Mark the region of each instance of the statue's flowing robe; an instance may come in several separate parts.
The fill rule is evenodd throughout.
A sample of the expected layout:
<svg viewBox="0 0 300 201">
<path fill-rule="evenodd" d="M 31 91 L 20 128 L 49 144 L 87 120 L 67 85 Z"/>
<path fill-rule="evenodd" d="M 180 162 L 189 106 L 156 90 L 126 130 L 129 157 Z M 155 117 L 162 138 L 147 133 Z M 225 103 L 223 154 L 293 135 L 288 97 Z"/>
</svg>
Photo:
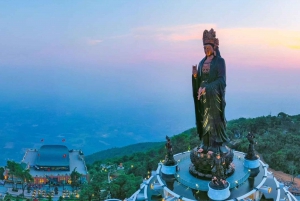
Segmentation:
<svg viewBox="0 0 300 201">
<path fill-rule="evenodd" d="M 203 76 L 201 76 L 202 70 L 203 65 L 206 59 L 206 57 L 201 60 L 198 67 L 198 73 L 196 79 L 193 75 L 192 77 L 193 95 L 195 108 L 196 124 L 197 130 L 200 140 L 203 140 L 203 144 L 207 146 L 212 146 L 214 142 L 220 143 L 228 141 L 226 133 L 225 104 L 226 106 L 225 98 L 226 76 L 226 68 L 224 59 L 219 56 L 215 56 L 212 60 L 210 64 L 210 69 L 208 77 L 207 82 L 203 82 Z M 200 86 L 206 88 L 206 93 L 202 95 L 200 100 L 197 99 L 198 94 L 198 90 Z"/>
</svg>

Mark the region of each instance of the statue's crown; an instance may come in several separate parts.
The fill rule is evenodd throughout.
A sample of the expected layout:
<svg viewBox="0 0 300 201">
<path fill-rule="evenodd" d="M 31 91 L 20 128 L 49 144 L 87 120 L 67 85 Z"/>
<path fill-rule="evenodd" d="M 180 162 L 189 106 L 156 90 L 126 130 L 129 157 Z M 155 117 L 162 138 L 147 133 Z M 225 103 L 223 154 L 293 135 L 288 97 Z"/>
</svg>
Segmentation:
<svg viewBox="0 0 300 201">
<path fill-rule="evenodd" d="M 203 33 L 203 45 L 208 44 L 210 44 L 214 46 L 214 47 L 219 46 L 219 41 L 216 37 L 216 32 L 212 29 L 209 30 L 211 31 L 205 30 Z"/>
</svg>

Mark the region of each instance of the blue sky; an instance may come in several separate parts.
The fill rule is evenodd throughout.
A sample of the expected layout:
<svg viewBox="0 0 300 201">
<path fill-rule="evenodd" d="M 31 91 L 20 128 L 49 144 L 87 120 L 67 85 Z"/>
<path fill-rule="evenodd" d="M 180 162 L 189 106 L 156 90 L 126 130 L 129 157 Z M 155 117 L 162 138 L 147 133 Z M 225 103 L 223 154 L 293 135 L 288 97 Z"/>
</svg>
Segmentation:
<svg viewBox="0 0 300 201">
<path fill-rule="evenodd" d="M 172 111 L 176 110 L 180 116 L 191 115 L 193 119 L 190 79 L 191 66 L 199 62 L 204 55 L 202 48 L 202 33 L 204 29 L 214 28 L 220 41 L 220 50 L 227 63 L 227 118 L 252 117 L 271 114 L 275 115 L 281 111 L 297 115 L 300 110 L 298 93 L 300 66 L 300 1 L 171 1 L 116 1 L 0 1 L 0 8 L 0 86 L 2 102 L 26 102 L 30 105 L 41 104 L 46 100 L 51 100 L 52 105 L 69 104 L 79 105 L 83 107 L 109 107 L 133 105 L 139 104 L 143 105 L 152 104 L 163 108 L 167 103 Z"/>
<path fill-rule="evenodd" d="M 137 62 L 144 63 L 144 58 L 151 61 L 162 60 L 169 63 L 169 57 L 156 58 L 153 54 L 145 58 L 145 54 L 160 49 L 168 51 L 174 47 L 176 52 L 190 48 L 201 47 L 201 25 L 208 27 L 214 26 L 217 32 L 221 29 L 225 30 L 244 29 L 250 29 L 258 34 L 268 34 L 265 29 L 271 29 L 270 33 L 278 31 L 287 32 L 295 31 L 294 35 L 298 33 L 300 29 L 299 21 L 300 17 L 298 10 L 300 6 L 298 1 L 251 1 L 247 2 L 235 1 L 220 1 L 213 4 L 209 1 L 202 2 L 198 1 L 88 1 L 50 1 L 46 2 L 34 1 L 27 2 L 23 1 L 2 1 L 0 5 L 1 47 L 1 65 L 10 66 L 36 66 L 47 65 L 53 67 L 61 65 L 101 65 Z M 184 34 L 187 38 L 189 30 L 199 36 L 198 40 L 184 43 L 177 43 L 166 42 L 162 38 L 173 34 Z M 244 40 L 253 35 L 239 36 Z M 199 48 L 197 58 L 201 57 L 201 48 Z M 220 37 L 221 47 L 224 40 Z M 296 44 L 299 45 L 299 37 Z M 280 36 L 274 39 L 279 40 Z"/>
</svg>

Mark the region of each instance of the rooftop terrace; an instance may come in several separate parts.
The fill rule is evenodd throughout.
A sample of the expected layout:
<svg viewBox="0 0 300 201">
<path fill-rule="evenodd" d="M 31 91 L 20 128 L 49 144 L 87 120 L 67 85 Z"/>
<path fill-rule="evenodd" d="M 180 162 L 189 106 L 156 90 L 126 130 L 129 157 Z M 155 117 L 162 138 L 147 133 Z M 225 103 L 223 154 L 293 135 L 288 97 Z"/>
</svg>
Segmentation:
<svg viewBox="0 0 300 201">
<path fill-rule="evenodd" d="M 35 149 L 28 149 L 25 154 L 23 158 L 22 162 L 28 164 L 30 168 L 30 174 L 33 176 L 37 176 L 42 177 L 46 175 L 51 175 L 55 176 L 62 175 L 69 175 L 76 167 L 76 171 L 83 175 L 87 175 L 87 170 L 84 159 L 83 158 L 81 154 L 80 156 L 80 150 L 74 150 L 68 151 L 68 155 L 70 170 L 68 171 L 45 171 L 37 170 L 33 167 L 36 165 L 36 158 L 38 157 L 39 151 Z M 50 157 L 49 155 L 49 160 L 48 158 L 50 164 L 58 164 L 58 163 L 55 158 L 56 157 Z M 62 158 L 64 157 L 60 156 L 58 156 Z M 52 152 L 50 153 L 54 153 L 56 152 Z"/>
<path fill-rule="evenodd" d="M 36 157 L 35 165 L 37 166 L 50 167 L 60 167 L 65 166 L 69 167 L 70 163 L 69 156 L 69 151 L 67 147 L 63 145 L 43 145 L 38 151 L 38 153 Z"/>
</svg>

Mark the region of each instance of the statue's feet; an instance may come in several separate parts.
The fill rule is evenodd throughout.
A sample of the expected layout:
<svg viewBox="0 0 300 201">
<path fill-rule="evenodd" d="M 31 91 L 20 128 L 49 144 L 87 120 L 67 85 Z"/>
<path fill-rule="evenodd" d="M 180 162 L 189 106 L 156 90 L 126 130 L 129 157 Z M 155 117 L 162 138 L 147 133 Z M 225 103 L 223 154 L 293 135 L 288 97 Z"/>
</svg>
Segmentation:
<svg viewBox="0 0 300 201">
<path fill-rule="evenodd" d="M 225 155 L 226 154 L 230 151 L 228 149 L 223 143 L 223 145 L 219 147 L 220 153 Z"/>
<path fill-rule="evenodd" d="M 224 155 L 229 154 L 227 153 L 231 150 L 229 149 L 223 144 L 218 144 L 216 145 L 215 143 L 215 145 L 208 147 L 208 151 L 211 151 L 215 153 L 221 153 L 219 154 Z"/>
<path fill-rule="evenodd" d="M 208 151 L 208 146 L 207 146 L 203 144 L 201 144 L 198 149 L 198 152 L 206 154 L 209 150 Z"/>
<path fill-rule="evenodd" d="M 219 148 L 220 147 L 214 146 L 210 146 L 208 149 L 208 151 L 210 151 L 214 153 L 220 153 Z"/>
</svg>

